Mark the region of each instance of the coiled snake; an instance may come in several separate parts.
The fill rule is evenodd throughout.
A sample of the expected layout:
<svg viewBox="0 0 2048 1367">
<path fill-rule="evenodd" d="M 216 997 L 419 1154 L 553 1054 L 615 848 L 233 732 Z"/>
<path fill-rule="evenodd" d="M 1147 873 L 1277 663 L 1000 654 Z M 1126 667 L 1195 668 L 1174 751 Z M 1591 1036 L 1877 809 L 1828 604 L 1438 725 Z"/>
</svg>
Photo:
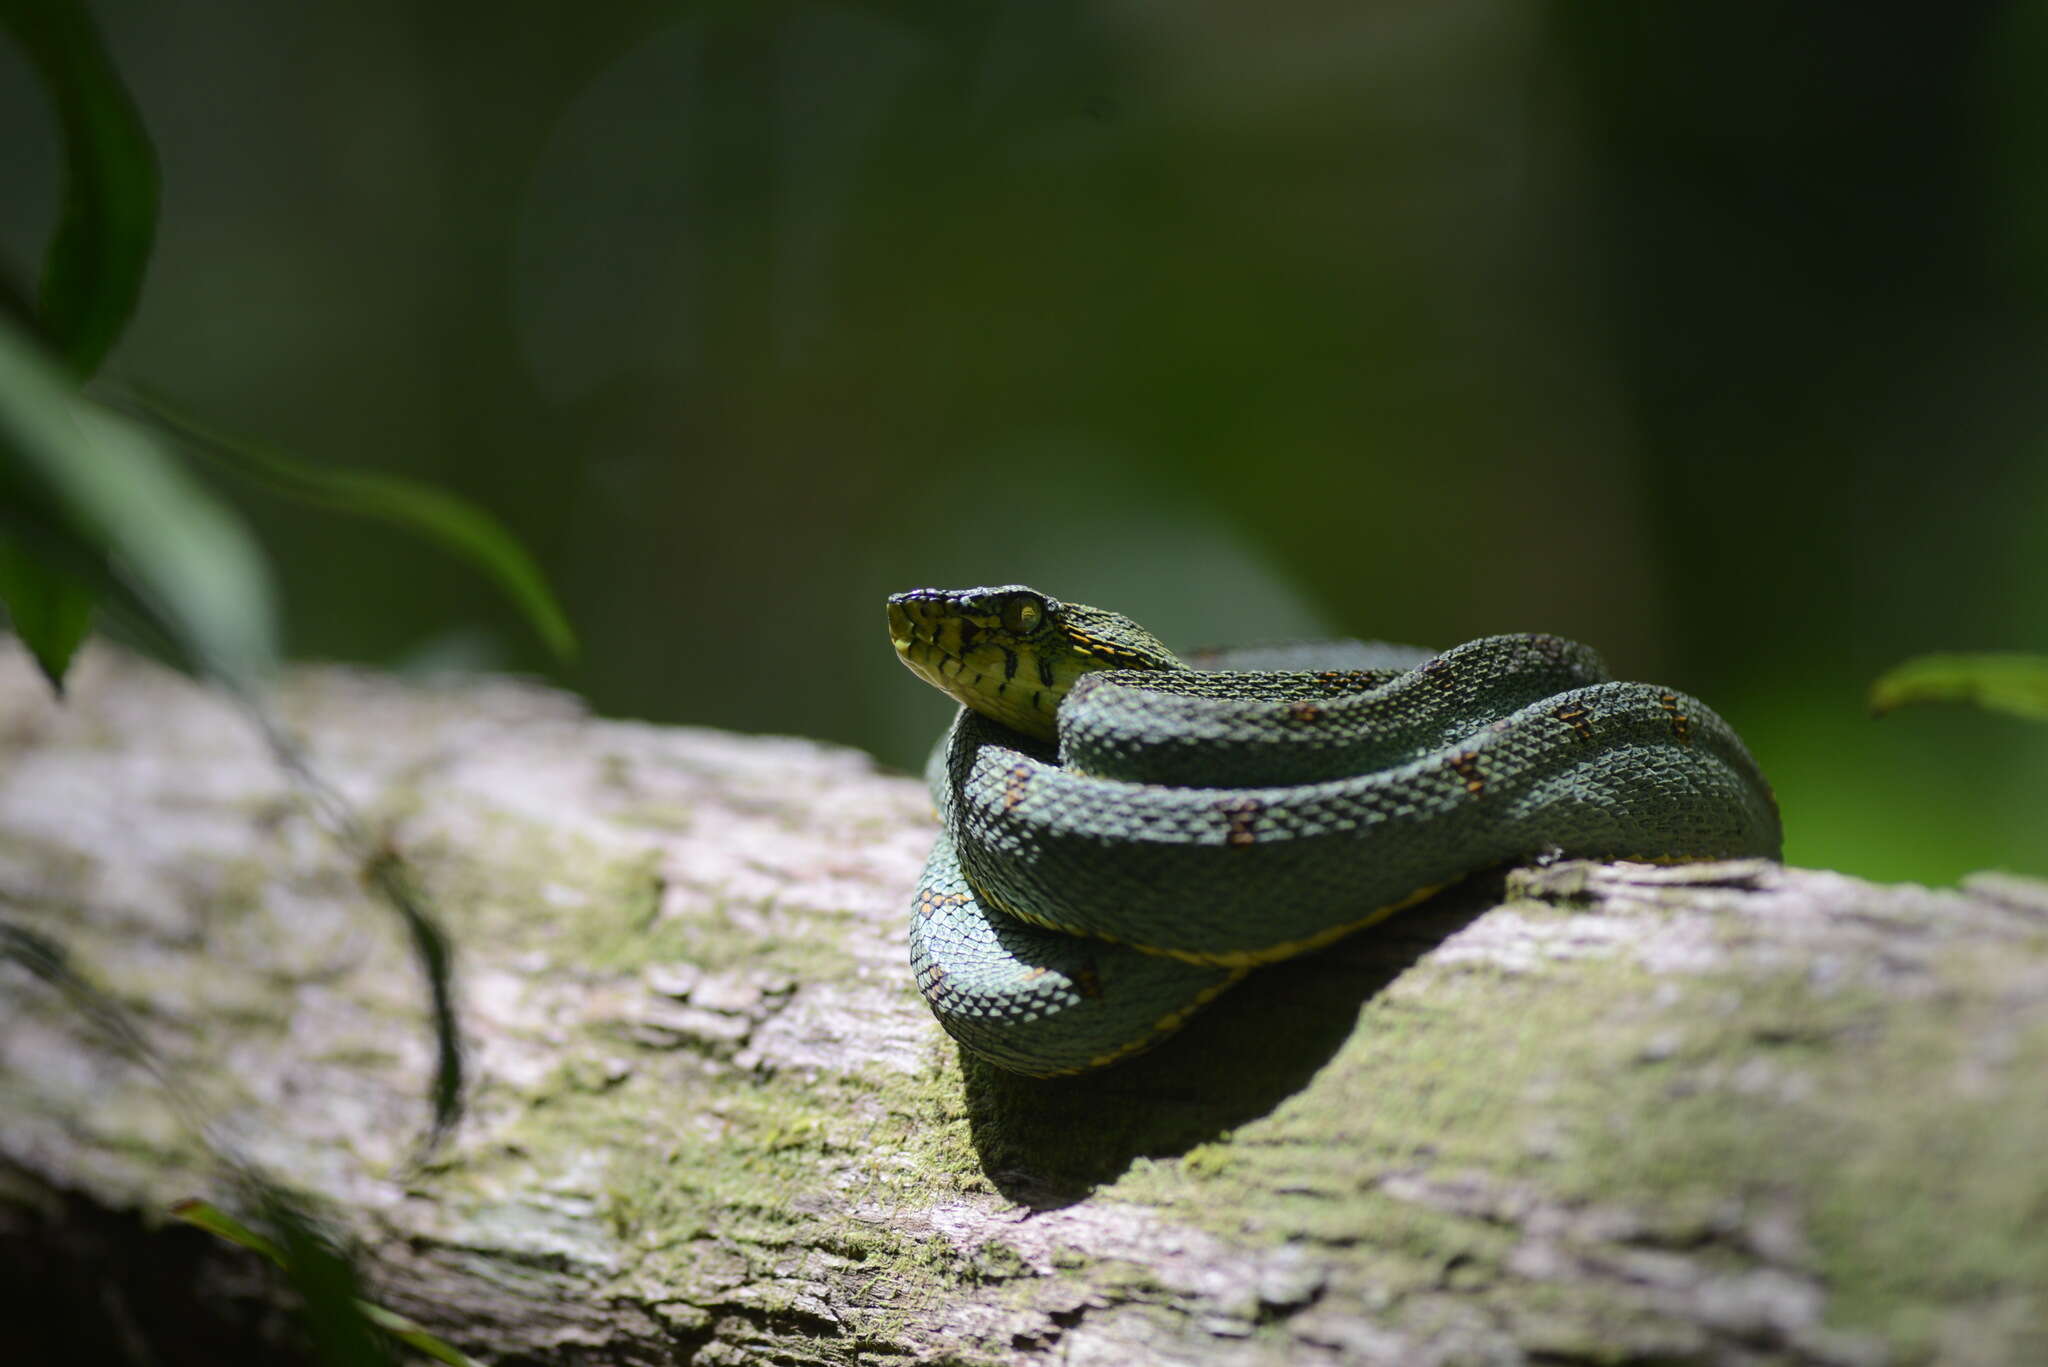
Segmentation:
<svg viewBox="0 0 2048 1367">
<path fill-rule="evenodd" d="M 1485 637 L 1439 654 L 1351 642 L 1218 652 L 1192 668 L 1129 618 L 1016 586 L 910 591 L 888 599 L 890 640 L 909 669 L 964 704 L 927 773 L 943 825 L 917 891 L 910 940 L 915 979 L 942 1026 L 969 1051 L 1007 1070 L 1046 1077 L 1101 1066 L 1149 1047 L 1255 966 L 1326 945 L 1484 867 L 1541 854 L 1668 861 L 1779 854 L 1781 826 L 1770 788 L 1733 730 L 1697 700 L 1667 688 L 1609 680 L 1597 654 L 1547 634 Z"/>
</svg>

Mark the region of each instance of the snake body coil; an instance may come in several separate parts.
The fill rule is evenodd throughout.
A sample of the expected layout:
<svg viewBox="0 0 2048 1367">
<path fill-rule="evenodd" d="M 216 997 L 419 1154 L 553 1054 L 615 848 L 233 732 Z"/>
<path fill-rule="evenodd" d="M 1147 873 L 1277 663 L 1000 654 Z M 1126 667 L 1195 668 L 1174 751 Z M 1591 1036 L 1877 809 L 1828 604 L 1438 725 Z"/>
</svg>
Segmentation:
<svg viewBox="0 0 2048 1367">
<path fill-rule="evenodd" d="M 955 591 L 916 590 L 889 599 L 890 636 L 906 665 L 964 703 L 929 774 L 943 825 L 917 892 L 910 949 L 917 982 L 943 1026 L 967 1049 L 1010 1071 L 1049 1076 L 1103 1065 L 1148 1047 L 1256 965 L 1298 954 L 1377 921 L 1475 870 L 1535 854 L 1673 860 L 1778 854 L 1781 827 L 1769 788 L 1734 732 L 1698 701 L 1669 689 L 1612 681 L 1588 648 L 1543 634 L 1487 637 L 1438 654 L 1348 642 L 1215 654 L 1194 671 L 1127 618 L 1012 586 Z"/>
</svg>

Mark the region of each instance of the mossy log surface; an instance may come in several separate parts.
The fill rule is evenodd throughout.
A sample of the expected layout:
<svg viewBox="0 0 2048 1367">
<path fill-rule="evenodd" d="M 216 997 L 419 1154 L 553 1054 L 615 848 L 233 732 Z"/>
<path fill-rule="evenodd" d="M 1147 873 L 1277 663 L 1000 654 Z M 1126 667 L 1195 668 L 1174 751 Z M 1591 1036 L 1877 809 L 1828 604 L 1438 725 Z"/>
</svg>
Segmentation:
<svg viewBox="0 0 2048 1367">
<path fill-rule="evenodd" d="M 18 652 L 0 651 L 0 918 L 60 943 L 147 1036 L 217 1135 L 309 1194 L 361 1248 L 377 1297 L 491 1363 L 2016 1363 L 2048 1360 L 2048 887 L 1989 874 L 1944 892 L 1751 862 L 1678 868 L 1567 863 L 1485 877 L 1326 952 L 1259 972 L 1154 1054 L 1082 1079 L 1028 1083 L 961 1061 L 909 985 L 902 924 L 934 820 L 918 781 L 824 744 L 594 719 L 567 696 L 503 679 L 426 685 L 328 667 L 292 673 L 274 704 L 317 772 L 407 866 L 453 937 L 470 1076 L 468 1116 L 434 1162 L 413 1167 L 432 1055 L 419 976 L 397 923 L 239 709 L 178 677 L 104 648 L 87 653 L 61 706 Z M 165 1218 L 180 1197 L 235 1198 L 160 1081 L 111 1050 L 86 1017 L 15 963 L 0 964 L 0 1242 L 7 1323 L 53 1325 L 141 1362 L 224 1361 L 279 1332 L 279 1285 L 255 1259 Z"/>
</svg>

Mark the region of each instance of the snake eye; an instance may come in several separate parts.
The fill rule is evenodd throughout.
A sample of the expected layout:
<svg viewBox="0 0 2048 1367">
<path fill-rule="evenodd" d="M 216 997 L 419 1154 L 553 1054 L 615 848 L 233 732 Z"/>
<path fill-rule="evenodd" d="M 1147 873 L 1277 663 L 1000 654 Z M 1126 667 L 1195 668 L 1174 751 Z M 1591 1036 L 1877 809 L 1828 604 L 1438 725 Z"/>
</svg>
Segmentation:
<svg viewBox="0 0 2048 1367">
<path fill-rule="evenodd" d="M 1044 603 L 1034 596 L 1018 595 L 1005 602 L 1001 612 L 1001 624 L 1009 631 L 1018 636 L 1026 636 L 1035 631 L 1044 618 Z"/>
</svg>

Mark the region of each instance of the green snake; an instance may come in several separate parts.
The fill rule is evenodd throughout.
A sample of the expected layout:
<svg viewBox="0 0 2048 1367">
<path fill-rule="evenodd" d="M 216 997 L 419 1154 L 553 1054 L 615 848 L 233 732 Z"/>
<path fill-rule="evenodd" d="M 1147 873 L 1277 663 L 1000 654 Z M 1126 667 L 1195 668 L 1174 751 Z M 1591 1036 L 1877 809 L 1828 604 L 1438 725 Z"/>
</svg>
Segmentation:
<svg viewBox="0 0 2048 1367">
<path fill-rule="evenodd" d="M 1130 618 L 1014 585 L 952 591 L 922 588 L 888 598 L 889 637 L 905 665 L 963 705 L 927 772 L 942 827 L 917 890 L 909 944 L 916 981 L 940 1023 L 966 1050 L 1008 1071 L 1048 1077 L 1105 1065 L 1150 1047 L 1251 969 L 1330 943 L 1483 868 L 1542 855 L 1662 861 L 1779 855 L 1781 826 L 1771 790 L 1734 731 L 1695 698 L 1653 685 L 1612 681 L 1591 649 L 1547 634 L 1489 636 L 1440 653 L 1346 641 L 1223 651 L 1183 661 Z"/>
</svg>

